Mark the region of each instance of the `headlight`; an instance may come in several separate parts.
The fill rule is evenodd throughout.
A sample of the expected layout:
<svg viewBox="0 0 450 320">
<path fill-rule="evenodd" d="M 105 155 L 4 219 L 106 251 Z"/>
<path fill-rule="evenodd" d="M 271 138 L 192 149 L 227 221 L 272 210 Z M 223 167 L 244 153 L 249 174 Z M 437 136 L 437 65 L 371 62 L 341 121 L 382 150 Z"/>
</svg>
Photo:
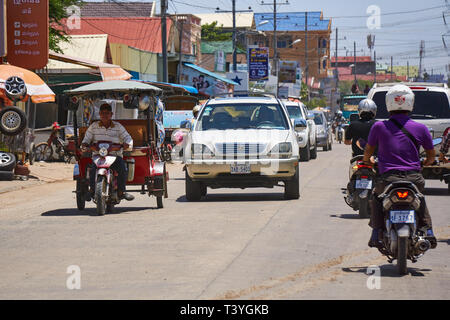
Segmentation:
<svg viewBox="0 0 450 320">
<path fill-rule="evenodd" d="M 202 144 L 197 144 L 195 143 L 191 145 L 191 158 L 194 159 L 210 159 L 210 158 L 214 157 L 214 154 L 206 145 Z"/>
<path fill-rule="evenodd" d="M 100 156 L 105 157 L 108 155 L 108 151 L 107 149 L 103 147 L 104 148 L 100 148 L 99 153 Z"/>
<path fill-rule="evenodd" d="M 274 146 L 268 155 L 273 158 L 284 159 L 290 158 L 292 155 L 292 146 L 290 142 L 283 142 L 285 143 L 280 143 Z"/>
</svg>

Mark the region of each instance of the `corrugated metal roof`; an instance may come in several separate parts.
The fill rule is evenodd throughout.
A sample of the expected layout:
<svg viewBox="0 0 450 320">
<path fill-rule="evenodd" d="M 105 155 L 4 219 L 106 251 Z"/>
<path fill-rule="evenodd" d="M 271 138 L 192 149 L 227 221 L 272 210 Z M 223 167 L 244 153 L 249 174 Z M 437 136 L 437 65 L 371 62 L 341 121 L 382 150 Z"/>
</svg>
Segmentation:
<svg viewBox="0 0 450 320">
<path fill-rule="evenodd" d="M 162 53 L 161 32 L 161 18 L 112 18 L 102 17 L 100 18 L 81 18 L 80 29 L 72 29 L 66 31 L 71 35 L 104 34 L 108 34 L 109 43 L 121 43 L 142 50 L 155 53 Z M 172 20 L 167 17 L 167 41 L 169 38 L 170 32 L 169 32 L 172 25 Z"/>
<path fill-rule="evenodd" d="M 237 83 L 233 81 L 223 77 L 210 71 L 200 67 L 194 64 L 188 63 L 184 62 L 186 63 L 182 63 L 187 67 L 189 67 L 198 71 L 202 73 L 210 76 L 224 82 L 234 85 L 238 85 Z"/>
<path fill-rule="evenodd" d="M 229 54 L 233 53 L 233 43 L 230 39 L 230 41 L 202 41 L 201 46 L 201 50 L 202 54 L 212 54 L 216 52 L 217 51 L 222 51 L 225 53 Z M 237 48 L 236 52 L 239 53 L 246 53 L 244 50 Z"/>
<path fill-rule="evenodd" d="M 104 34 L 97 35 L 81 35 L 69 36 L 69 42 L 61 42 L 60 47 L 64 55 L 80 58 L 101 63 L 106 62 L 105 56 L 108 38 L 108 35 Z M 48 69 L 79 69 L 88 68 L 82 66 L 55 60 L 49 60 L 47 65 Z"/>
<path fill-rule="evenodd" d="M 152 17 L 155 12 L 155 2 L 147 2 L 149 3 L 141 2 L 85 2 L 81 8 L 81 16 L 84 17 Z"/>
<path fill-rule="evenodd" d="M 277 13 L 277 31 L 305 31 L 305 12 L 295 12 L 293 13 Z M 308 22 L 308 31 L 325 31 L 330 29 L 331 25 L 331 19 L 323 20 L 322 12 L 307 12 Z M 254 18 L 257 31 L 274 31 L 273 14 L 269 13 L 255 13 Z M 259 26 L 258 25 L 262 22 L 266 20 L 270 22 Z"/>
<path fill-rule="evenodd" d="M 233 28 L 232 13 L 201 13 L 199 14 L 193 14 L 201 19 L 201 25 L 214 23 L 212 22 L 217 21 L 219 26 L 223 25 L 224 28 Z M 254 14 L 252 13 L 236 13 L 236 28 L 252 28 Z"/>
</svg>

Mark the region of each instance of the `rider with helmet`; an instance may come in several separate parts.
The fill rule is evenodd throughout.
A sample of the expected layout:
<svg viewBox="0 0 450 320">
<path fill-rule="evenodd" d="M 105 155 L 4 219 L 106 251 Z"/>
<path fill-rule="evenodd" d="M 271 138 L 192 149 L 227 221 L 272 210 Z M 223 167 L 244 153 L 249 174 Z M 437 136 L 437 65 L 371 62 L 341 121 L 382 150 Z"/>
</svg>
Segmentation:
<svg viewBox="0 0 450 320">
<path fill-rule="evenodd" d="M 373 100 L 369 99 L 363 99 L 359 104 L 358 108 L 359 120 L 351 122 L 345 133 L 345 139 L 344 143 L 347 145 L 352 145 L 352 156 L 363 155 L 364 151 L 364 147 L 367 142 L 369 134 L 371 128 L 375 122 L 374 120 L 377 110 L 377 106 Z"/>
<path fill-rule="evenodd" d="M 389 120 L 375 123 L 370 132 L 364 154 L 364 160 L 365 164 L 371 164 L 370 158 L 377 147 L 379 176 L 376 181 L 374 192 L 376 196 L 382 194 L 385 187 L 389 184 L 396 181 L 411 181 L 417 186 L 420 192 L 424 191 L 425 181 L 421 173 L 421 167 L 419 149 L 422 145 L 426 153 L 425 165 L 431 165 L 435 159 L 435 153 L 432 138 L 426 126 L 410 119 L 409 114 L 413 109 L 415 97 L 411 89 L 404 85 L 395 85 L 386 93 L 386 106 L 390 116 Z M 380 247 L 381 233 L 384 224 L 382 210 L 382 202 L 375 196 L 371 202 L 372 207 L 369 225 L 373 228 L 371 239 L 368 243 L 369 247 Z M 430 241 L 432 249 L 438 245 L 432 229 L 432 221 L 425 200 L 423 198 L 418 213 L 418 228 L 424 232 L 426 239 Z"/>
<path fill-rule="evenodd" d="M 332 126 L 333 132 L 335 132 L 337 127 L 342 124 L 346 123 L 346 119 L 343 116 L 343 112 L 340 110 L 338 110 L 335 115 L 335 119 L 334 117 Z M 337 137 L 337 132 L 336 135 L 336 141 L 338 140 Z"/>
</svg>

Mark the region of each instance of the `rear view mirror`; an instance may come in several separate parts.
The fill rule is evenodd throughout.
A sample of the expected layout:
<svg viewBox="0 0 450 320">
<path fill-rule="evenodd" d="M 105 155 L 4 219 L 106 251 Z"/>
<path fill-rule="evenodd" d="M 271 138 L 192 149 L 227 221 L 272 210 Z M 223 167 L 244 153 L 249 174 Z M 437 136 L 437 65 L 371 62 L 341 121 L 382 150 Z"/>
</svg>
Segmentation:
<svg viewBox="0 0 450 320">
<path fill-rule="evenodd" d="M 296 119 L 294 122 L 294 127 L 296 131 L 299 131 L 304 129 L 307 128 L 307 124 L 305 120 L 303 119 Z"/>
</svg>

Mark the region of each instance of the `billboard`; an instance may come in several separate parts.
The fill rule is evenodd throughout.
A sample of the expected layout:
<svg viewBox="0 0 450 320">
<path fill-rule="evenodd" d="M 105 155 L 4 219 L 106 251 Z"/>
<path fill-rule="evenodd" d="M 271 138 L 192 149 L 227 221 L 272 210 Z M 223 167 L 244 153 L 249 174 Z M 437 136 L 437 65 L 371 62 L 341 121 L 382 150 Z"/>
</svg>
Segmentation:
<svg viewBox="0 0 450 320">
<path fill-rule="evenodd" d="M 256 48 L 248 48 L 248 65 L 249 81 L 267 81 L 269 78 L 269 48 L 265 47 L 260 47 Z"/>
<path fill-rule="evenodd" d="M 49 45 L 49 4 L 48 0 L 9 0 L 7 3 L 7 53 L 8 62 L 13 65 L 28 69 L 39 69 L 45 67 L 48 61 Z"/>
<path fill-rule="evenodd" d="M 298 62 L 296 61 L 280 61 L 279 72 L 279 82 L 282 83 L 296 83 L 297 79 L 297 74 Z"/>
</svg>

